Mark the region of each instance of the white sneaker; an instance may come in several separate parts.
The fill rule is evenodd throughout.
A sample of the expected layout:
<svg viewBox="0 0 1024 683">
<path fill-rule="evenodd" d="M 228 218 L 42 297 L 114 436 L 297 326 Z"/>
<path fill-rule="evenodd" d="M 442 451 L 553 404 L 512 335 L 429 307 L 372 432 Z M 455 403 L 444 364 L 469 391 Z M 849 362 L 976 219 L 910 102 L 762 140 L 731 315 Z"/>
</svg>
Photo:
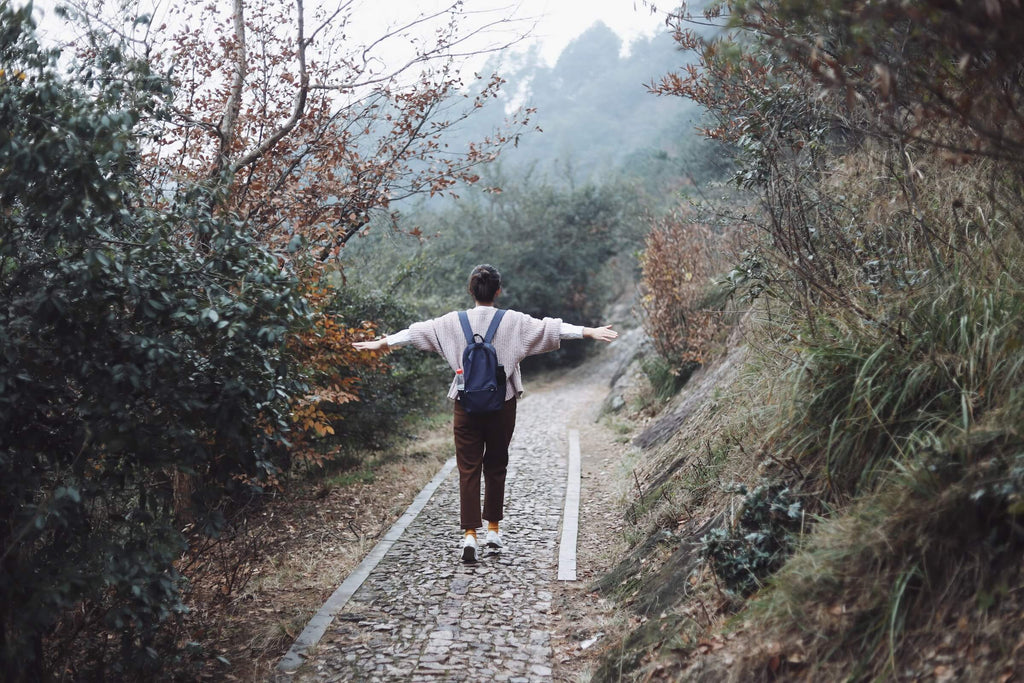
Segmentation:
<svg viewBox="0 0 1024 683">
<path fill-rule="evenodd" d="M 477 562 L 477 542 L 475 536 L 467 534 L 464 538 L 463 544 L 462 561 L 465 563 L 473 563 Z"/>
<path fill-rule="evenodd" d="M 489 548 L 495 548 L 500 549 L 504 547 L 500 531 L 487 530 L 485 546 Z"/>
</svg>

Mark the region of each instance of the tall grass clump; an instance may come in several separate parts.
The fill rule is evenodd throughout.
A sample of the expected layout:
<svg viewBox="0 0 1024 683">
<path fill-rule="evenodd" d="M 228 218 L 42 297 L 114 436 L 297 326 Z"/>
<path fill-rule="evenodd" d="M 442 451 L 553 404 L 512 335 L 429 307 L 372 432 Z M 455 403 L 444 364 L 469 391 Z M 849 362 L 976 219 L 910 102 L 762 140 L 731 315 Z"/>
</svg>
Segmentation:
<svg viewBox="0 0 1024 683">
<path fill-rule="evenodd" d="M 830 497 L 841 501 L 870 490 L 879 480 L 916 456 L 921 444 L 960 438 L 1019 411 L 1014 405 L 1024 381 L 1024 354 L 1020 353 L 1024 330 L 1024 292 L 1006 276 L 991 288 L 959 280 L 934 291 L 928 290 L 905 302 L 906 313 L 895 335 L 857 319 L 845 326 L 835 321 L 823 321 L 814 342 L 808 346 L 803 362 L 795 368 L 795 403 L 803 421 L 787 425 L 793 451 L 822 467 Z"/>
<path fill-rule="evenodd" d="M 990 626 L 1014 618 L 1021 605 L 1011 596 L 1022 581 L 1020 559 L 1024 543 L 1024 413 L 1024 290 L 1010 272 L 978 267 L 994 261 L 976 260 L 973 267 L 950 267 L 947 274 L 894 301 L 886 326 L 849 315 L 816 319 L 816 331 L 802 340 L 802 361 L 791 370 L 791 418 L 775 432 L 808 474 L 802 486 L 817 492 L 827 511 L 820 525 L 752 607 L 756 623 L 802 649 L 814 675 L 829 677 L 856 671 L 855 680 L 897 676 L 897 667 L 927 666 L 921 657 L 947 633 L 957 633 L 961 649 L 985 644 L 993 656 L 961 670 L 966 679 L 981 680 L 1003 666 L 1017 639 Z M 1020 253 L 1008 246 L 1002 257 Z"/>
<path fill-rule="evenodd" d="M 858 498 L 840 514 L 820 523 L 810 543 L 794 556 L 752 608 L 752 622 L 779 637 L 783 648 L 798 646 L 814 677 L 833 680 L 843 672 L 855 671 L 854 680 L 878 680 L 898 676 L 897 661 L 904 671 L 929 670 L 954 653 L 961 660 L 960 680 L 996 680 L 1018 646 L 1019 631 L 1007 627 L 1017 622 L 1021 605 L 1014 593 L 1022 581 L 1020 558 L 1024 545 L 1024 441 L 1010 429 L 1002 428 L 944 440 L 920 441 L 914 457 L 870 494 Z M 984 654 L 967 657 L 977 647 Z"/>
<path fill-rule="evenodd" d="M 912 182 L 924 209 L 918 214 L 893 209 L 893 197 L 902 194 L 910 183 L 897 175 L 874 187 L 856 187 L 850 173 L 846 156 L 829 182 L 846 206 L 835 204 L 819 213 L 812 252 L 780 252 L 771 239 L 763 242 L 775 268 L 774 296 L 787 304 L 790 315 L 777 335 L 795 362 L 782 381 L 791 394 L 771 437 L 806 473 L 798 487 L 817 499 L 822 521 L 750 607 L 756 623 L 789 647 L 798 647 L 813 676 L 872 680 L 934 665 L 924 655 L 955 631 L 959 651 L 985 643 L 993 654 L 960 670 L 966 679 L 981 680 L 1000 671 L 1016 641 L 997 632 L 1020 606 L 1012 594 L 1021 584 L 1024 440 L 1018 432 L 1024 413 L 1024 297 L 1018 264 L 1023 251 L 1017 231 L 1007 222 L 966 219 L 943 200 L 951 186 L 977 216 L 994 207 L 979 187 L 963 181 L 963 168 L 944 170 L 922 163 L 932 174 Z M 870 166 L 872 152 L 857 158 Z M 785 213 L 791 225 L 798 213 Z"/>
</svg>

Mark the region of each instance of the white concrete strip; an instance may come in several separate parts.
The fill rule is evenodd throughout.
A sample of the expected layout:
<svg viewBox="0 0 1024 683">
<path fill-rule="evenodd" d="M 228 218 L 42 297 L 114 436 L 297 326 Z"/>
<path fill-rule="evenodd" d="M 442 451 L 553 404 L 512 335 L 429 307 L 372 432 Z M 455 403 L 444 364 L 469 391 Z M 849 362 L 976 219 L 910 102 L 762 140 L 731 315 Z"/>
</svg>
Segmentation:
<svg viewBox="0 0 1024 683">
<path fill-rule="evenodd" d="M 563 517 L 558 569 L 558 580 L 569 581 L 576 581 L 576 558 L 578 533 L 581 478 L 581 456 L 578 430 L 569 430 L 569 458 L 567 484 Z"/>
<path fill-rule="evenodd" d="M 332 622 L 335 616 L 344 606 L 402 534 L 423 509 L 431 497 L 455 466 L 455 459 L 451 457 L 437 474 L 421 491 L 403 514 L 370 552 L 328 599 L 317 613 L 310 620 L 278 665 L 278 670 L 286 672 L 296 671 L 304 662 L 306 652 L 318 643 Z"/>
</svg>

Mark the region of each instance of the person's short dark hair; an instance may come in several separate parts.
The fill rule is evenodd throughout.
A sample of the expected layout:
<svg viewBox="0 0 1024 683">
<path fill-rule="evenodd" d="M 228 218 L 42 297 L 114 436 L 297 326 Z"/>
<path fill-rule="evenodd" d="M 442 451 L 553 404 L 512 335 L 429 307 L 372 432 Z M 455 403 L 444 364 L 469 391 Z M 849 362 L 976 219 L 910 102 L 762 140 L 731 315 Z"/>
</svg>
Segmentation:
<svg viewBox="0 0 1024 683">
<path fill-rule="evenodd" d="M 472 271 L 469 278 L 468 289 L 475 301 L 485 304 L 493 303 L 496 294 L 501 285 L 501 275 L 495 267 L 487 264 L 482 264 L 475 267 Z"/>
</svg>

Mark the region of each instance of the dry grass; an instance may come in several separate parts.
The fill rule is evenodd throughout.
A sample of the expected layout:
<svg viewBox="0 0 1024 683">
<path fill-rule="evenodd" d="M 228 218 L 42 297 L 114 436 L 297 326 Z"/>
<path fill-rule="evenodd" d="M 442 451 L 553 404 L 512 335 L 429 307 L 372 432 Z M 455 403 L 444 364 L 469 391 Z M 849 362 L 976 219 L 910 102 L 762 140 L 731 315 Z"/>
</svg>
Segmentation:
<svg viewBox="0 0 1024 683">
<path fill-rule="evenodd" d="M 996 125 L 997 137 L 962 122 L 1015 110 L 1017 81 L 1005 86 L 999 52 L 976 40 L 993 72 L 970 74 L 971 85 L 1007 94 L 951 116 L 922 116 L 927 103 L 903 102 L 884 113 L 851 99 L 806 88 L 795 59 L 791 87 L 779 92 L 744 91 L 749 100 L 728 100 L 734 67 L 717 73 L 713 62 L 701 75 L 723 99 L 708 98 L 713 113 L 746 124 L 779 105 L 808 115 L 745 127 L 749 172 L 764 208 L 753 253 L 763 266 L 765 327 L 755 330 L 749 372 L 726 378 L 718 395 L 689 386 L 657 419 L 664 432 L 646 440 L 633 506 L 633 546 L 614 581 L 625 603 L 645 610 L 660 595 L 674 636 L 655 626 L 638 630 L 623 647 L 628 680 L 671 679 L 693 681 L 843 680 L 1004 681 L 1024 677 L 1024 639 L 1021 635 L 1024 538 L 1024 391 L 1024 204 L 1019 157 L 985 147 L 994 138 L 1016 146 L 1020 130 Z M 798 493 L 808 518 L 795 554 L 748 602 L 731 596 L 700 563 L 693 563 L 694 521 L 719 518 L 726 527 L 737 513 L 720 486 L 731 480 L 749 484 L 756 479 L 779 479 Z M 824 44 L 845 45 L 847 26 L 831 5 L 802 4 L 800 20 L 789 26 L 785 12 L 758 14 L 758 20 L 781 22 L 760 47 L 766 52 L 821 30 Z M 964 73 L 923 67 L 946 47 L 941 40 L 929 49 L 904 54 L 912 59 L 899 76 L 915 86 L 957 81 Z M 791 153 L 793 140 L 816 144 L 812 152 Z M 685 576 L 671 595 L 657 586 Z M 922 18 L 922 23 L 959 16 L 955 12 Z M 757 82 L 756 61 L 746 81 Z M 627 581 L 645 562 L 639 581 Z M 831 136 L 840 127 L 857 134 Z M 936 38 L 924 28 L 914 37 Z"/>
<path fill-rule="evenodd" d="M 685 662 L 726 640 L 715 634 L 738 604 L 734 597 L 724 593 L 698 558 L 699 537 L 731 515 L 730 505 L 735 497 L 725 490 L 731 482 L 751 483 L 779 465 L 765 458 L 764 420 L 771 412 L 765 407 L 774 393 L 774 374 L 753 372 L 743 363 L 748 357 L 737 333 L 723 359 L 695 375 L 679 395 L 652 420 L 639 424 L 645 431 L 669 434 L 660 444 L 644 450 L 635 447 L 627 458 L 625 535 L 630 547 L 597 585 L 599 595 L 619 602 L 618 627 L 601 650 L 601 665 L 594 668 L 594 680 L 649 680 L 668 676 Z M 752 318 L 746 320 L 748 334 L 760 334 Z"/>
</svg>

